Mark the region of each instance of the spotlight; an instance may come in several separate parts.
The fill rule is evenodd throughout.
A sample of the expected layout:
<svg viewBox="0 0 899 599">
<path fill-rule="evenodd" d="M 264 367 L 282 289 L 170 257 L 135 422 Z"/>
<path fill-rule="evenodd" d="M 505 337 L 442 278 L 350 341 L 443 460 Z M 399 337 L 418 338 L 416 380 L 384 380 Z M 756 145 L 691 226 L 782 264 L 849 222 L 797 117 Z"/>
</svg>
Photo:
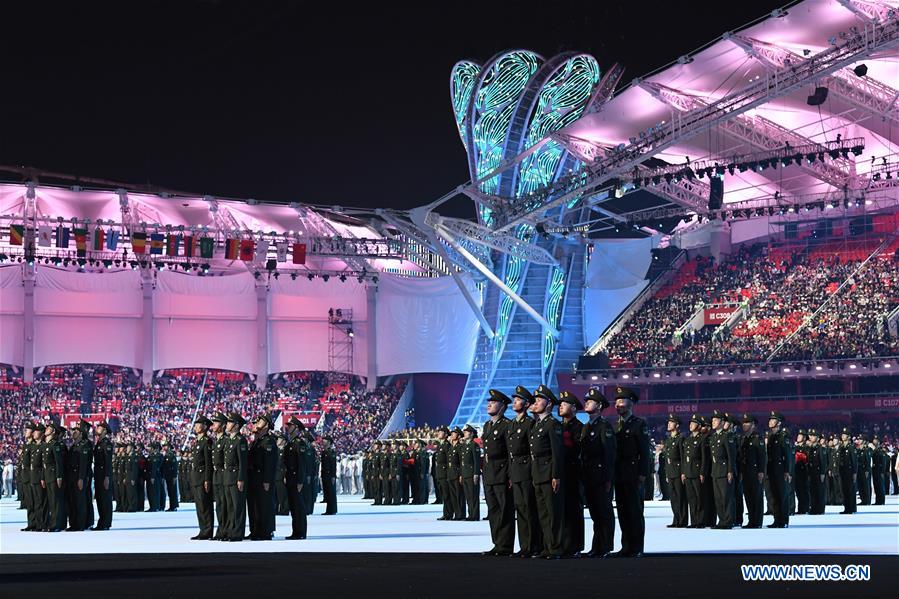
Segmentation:
<svg viewBox="0 0 899 599">
<path fill-rule="evenodd" d="M 866 76 L 868 71 L 868 67 L 864 64 L 859 64 L 852 70 L 858 77 L 862 77 Z"/>
<path fill-rule="evenodd" d="M 315 275 L 311 273 L 307 275 L 307 279 L 310 281 L 314 280 L 315 276 Z"/>
<path fill-rule="evenodd" d="M 727 166 L 727 170 L 730 175 L 734 175 L 736 166 L 736 165 L 732 163 Z"/>
<path fill-rule="evenodd" d="M 324 282 L 328 282 L 330 277 L 330 275 L 326 274 L 321 276 Z"/>
<path fill-rule="evenodd" d="M 339 278 L 340 281 L 342 282 L 346 282 L 346 278 L 347 279 L 345 275 L 341 274 Z"/>
<path fill-rule="evenodd" d="M 862 154 L 863 152 L 863 146 L 858 145 L 852 147 L 851 150 L 854 156 L 858 156 Z"/>
<path fill-rule="evenodd" d="M 297 278 L 297 274 L 295 273 L 291 273 L 291 280 L 294 280 L 294 282 Z"/>
<path fill-rule="evenodd" d="M 354 336 L 354 332 L 352 328 L 349 328 L 347 331 L 348 336 L 351 338 L 355 337 Z"/>
</svg>

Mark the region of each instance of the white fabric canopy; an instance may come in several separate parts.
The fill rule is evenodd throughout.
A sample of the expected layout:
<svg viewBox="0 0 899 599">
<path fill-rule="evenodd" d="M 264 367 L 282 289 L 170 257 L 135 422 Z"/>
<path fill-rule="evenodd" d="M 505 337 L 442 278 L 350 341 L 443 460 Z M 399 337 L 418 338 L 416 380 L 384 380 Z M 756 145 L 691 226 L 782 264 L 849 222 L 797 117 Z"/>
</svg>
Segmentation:
<svg viewBox="0 0 899 599">
<path fill-rule="evenodd" d="M 378 375 L 422 372 L 469 373 L 473 358 L 478 330 L 478 322 L 451 277 L 432 279 L 412 279 L 384 274 L 380 280 L 377 303 L 377 321 Z M 480 295 L 472 279 L 466 274 L 463 278 L 470 293 L 476 298 Z"/>
<path fill-rule="evenodd" d="M 632 287 L 644 280 L 651 261 L 651 251 L 655 243 L 655 238 L 649 237 L 643 239 L 623 240 L 605 240 L 595 242 L 586 277 L 586 287 L 592 289 L 622 289 Z"/>
</svg>

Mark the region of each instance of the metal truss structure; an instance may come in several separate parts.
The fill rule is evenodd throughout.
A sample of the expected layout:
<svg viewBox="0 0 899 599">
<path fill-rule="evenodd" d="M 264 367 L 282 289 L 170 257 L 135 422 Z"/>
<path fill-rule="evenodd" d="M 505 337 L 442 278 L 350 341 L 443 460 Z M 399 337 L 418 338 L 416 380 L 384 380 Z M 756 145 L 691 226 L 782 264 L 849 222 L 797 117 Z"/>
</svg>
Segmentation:
<svg viewBox="0 0 899 599">
<path fill-rule="evenodd" d="M 607 154 L 603 147 L 581 142 L 574 153 L 593 160 L 580 171 L 561 178 L 554 183 L 537 190 L 527 201 L 508 205 L 498 212 L 491 226 L 494 230 L 508 230 L 521 222 L 532 222 L 539 214 L 597 190 L 617 176 L 626 173 L 649 157 L 712 128 L 723 124 L 762 104 L 796 91 L 809 84 L 878 52 L 883 52 L 899 45 L 899 21 L 892 17 L 888 22 L 867 24 L 862 32 L 853 33 L 826 50 L 783 68 L 769 69 L 765 76 L 743 88 L 709 103 L 675 115 L 671 121 L 657 127 L 644 137 L 622 145 Z M 847 175 L 843 170 L 820 174 L 834 180 Z M 754 130 L 743 130 L 743 135 L 750 135 Z M 778 144 L 783 145 L 783 139 L 778 137 Z M 775 132 L 765 132 L 769 138 Z"/>
</svg>

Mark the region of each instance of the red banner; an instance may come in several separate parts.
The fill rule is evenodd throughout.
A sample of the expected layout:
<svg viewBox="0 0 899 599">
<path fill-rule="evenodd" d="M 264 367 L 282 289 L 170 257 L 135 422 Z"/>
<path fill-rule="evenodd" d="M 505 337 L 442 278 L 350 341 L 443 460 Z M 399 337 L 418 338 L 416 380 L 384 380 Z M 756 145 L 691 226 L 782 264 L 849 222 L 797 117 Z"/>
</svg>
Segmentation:
<svg viewBox="0 0 899 599">
<path fill-rule="evenodd" d="M 716 326 L 722 324 L 737 310 L 737 306 L 717 306 L 719 307 L 708 308 L 704 309 L 704 324 L 707 326 L 712 325 Z"/>
<path fill-rule="evenodd" d="M 282 422 L 286 423 L 291 417 L 295 416 L 303 423 L 306 428 L 312 428 L 316 426 L 321 416 L 321 412 L 302 412 L 292 413 L 285 411 L 282 414 Z"/>
</svg>

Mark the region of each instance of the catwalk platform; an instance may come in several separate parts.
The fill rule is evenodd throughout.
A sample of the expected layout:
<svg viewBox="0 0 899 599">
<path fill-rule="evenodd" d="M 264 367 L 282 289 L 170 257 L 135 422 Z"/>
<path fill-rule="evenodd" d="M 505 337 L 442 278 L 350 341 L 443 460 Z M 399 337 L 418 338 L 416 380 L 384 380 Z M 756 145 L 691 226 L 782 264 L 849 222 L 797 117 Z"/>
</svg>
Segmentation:
<svg viewBox="0 0 899 599">
<path fill-rule="evenodd" d="M 112 530 L 104 532 L 33 533 L 20 531 L 25 525 L 25 511 L 16 509 L 17 504 L 7 499 L 0 502 L 0 557 L 17 554 L 184 553 L 261 553 L 266 552 L 361 553 L 477 553 L 491 548 L 488 522 L 437 522 L 441 505 L 374 506 L 357 496 L 340 496 L 338 500 L 339 513 L 335 516 L 320 515 L 325 506 L 316 503 L 315 515 L 309 517 L 308 538 L 303 541 L 288 541 L 283 538 L 290 534 L 290 518 L 278 515 L 274 541 L 230 543 L 189 540 L 198 531 L 193 504 L 185 504 L 176 512 L 138 513 L 114 513 Z M 792 554 L 899 555 L 899 496 L 888 496 L 886 506 L 859 506 L 857 515 L 839 515 L 840 507 L 828 505 L 826 514 L 818 516 L 793 516 L 788 529 L 714 530 L 668 529 L 672 513 L 667 501 L 646 502 L 646 553 L 683 554 Z M 592 523 L 587 515 L 586 542 L 589 549 Z M 765 517 L 765 524 L 771 523 L 771 517 Z M 487 509 L 482 504 L 482 517 Z"/>
</svg>

